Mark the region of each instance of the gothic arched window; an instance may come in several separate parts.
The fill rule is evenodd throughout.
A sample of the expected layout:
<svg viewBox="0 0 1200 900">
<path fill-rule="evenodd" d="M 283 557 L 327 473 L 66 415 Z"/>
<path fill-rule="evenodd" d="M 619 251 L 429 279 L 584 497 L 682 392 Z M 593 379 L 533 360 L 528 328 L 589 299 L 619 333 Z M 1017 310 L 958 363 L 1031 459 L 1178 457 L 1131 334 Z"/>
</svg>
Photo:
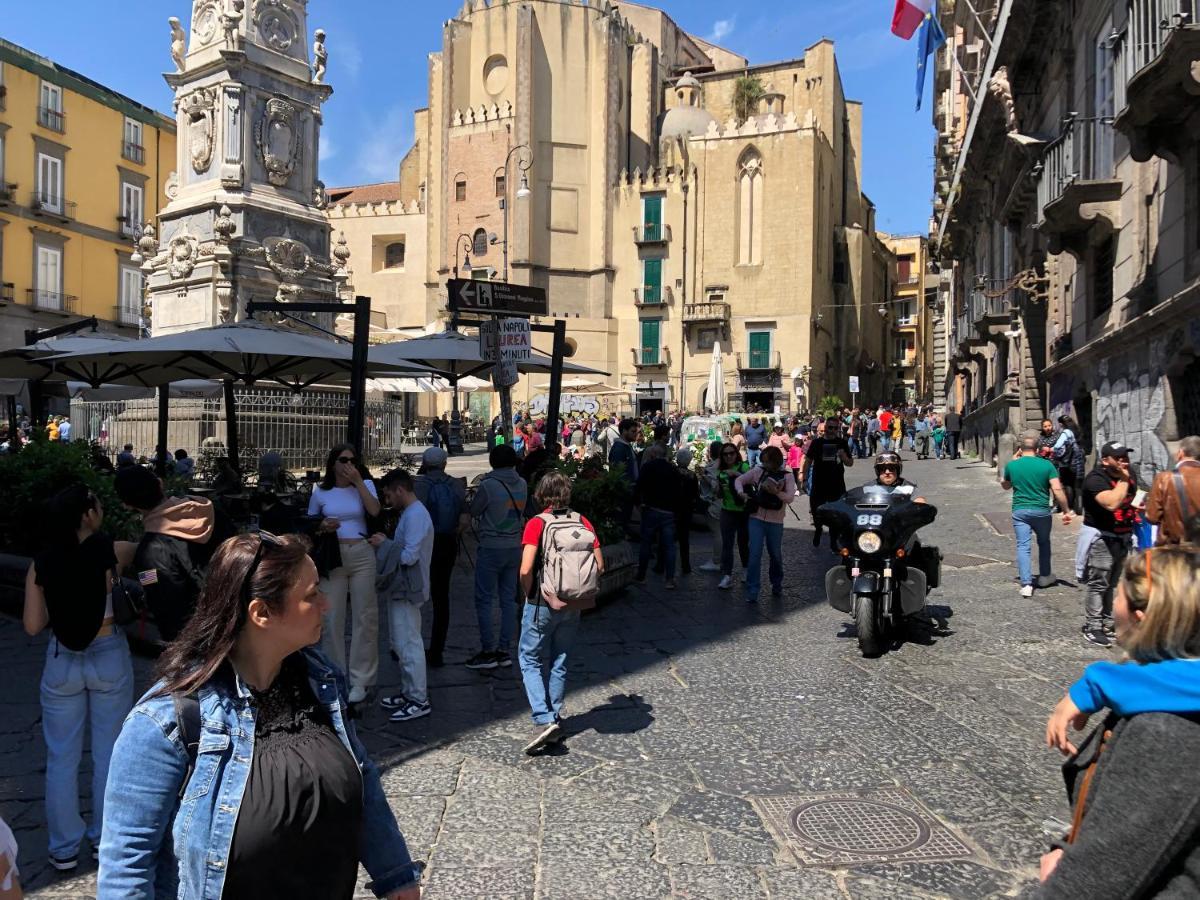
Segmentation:
<svg viewBox="0 0 1200 900">
<path fill-rule="evenodd" d="M 742 154 L 738 164 L 738 195 L 737 218 L 738 244 L 738 265 L 761 265 L 763 256 L 764 181 L 763 177 L 762 158 L 754 148 L 749 148 Z"/>
<path fill-rule="evenodd" d="M 472 255 L 477 258 L 486 256 L 488 251 L 488 240 L 486 231 L 483 229 L 479 229 L 474 232 L 473 239 Z"/>
<path fill-rule="evenodd" d="M 385 268 L 402 268 L 405 264 L 405 260 L 406 246 L 404 242 L 394 242 L 386 246 L 385 251 Z"/>
</svg>

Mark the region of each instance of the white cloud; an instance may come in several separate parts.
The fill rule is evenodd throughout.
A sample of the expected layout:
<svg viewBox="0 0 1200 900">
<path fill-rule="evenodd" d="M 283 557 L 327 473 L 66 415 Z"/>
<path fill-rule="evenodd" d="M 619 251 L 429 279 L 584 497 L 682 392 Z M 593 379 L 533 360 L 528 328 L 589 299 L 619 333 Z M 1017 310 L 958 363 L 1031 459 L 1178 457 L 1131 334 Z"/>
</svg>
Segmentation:
<svg viewBox="0 0 1200 900">
<path fill-rule="evenodd" d="M 373 120 L 373 126 L 362 133 L 353 167 L 354 183 L 361 183 L 394 180 L 398 177 L 399 162 L 408 149 L 411 142 L 411 110 L 396 105 L 383 115 Z"/>
<path fill-rule="evenodd" d="M 720 43 L 734 31 L 736 24 L 736 16 L 726 19 L 722 19 L 715 21 L 709 34 L 706 38 L 707 41 L 716 44 Z"/>
<path fill-rule="evenodd" d="M 339 148 L 329 135 L 327 129 L 323 129 L 321 134 L 318 158 L 320 162 L 324 163 L 332 160 L 338 156 Z"/>
<path fill-rule="evenodd" d="M 331 59 L 353 80 L 357 80 L 363 64 L 363 57 L 362 52 L 357 42 L 348 35 L 337 40 L 337 44 L 331 47 Z M 336 51 L 337 57 L 332 56 Z"/>
</svg>

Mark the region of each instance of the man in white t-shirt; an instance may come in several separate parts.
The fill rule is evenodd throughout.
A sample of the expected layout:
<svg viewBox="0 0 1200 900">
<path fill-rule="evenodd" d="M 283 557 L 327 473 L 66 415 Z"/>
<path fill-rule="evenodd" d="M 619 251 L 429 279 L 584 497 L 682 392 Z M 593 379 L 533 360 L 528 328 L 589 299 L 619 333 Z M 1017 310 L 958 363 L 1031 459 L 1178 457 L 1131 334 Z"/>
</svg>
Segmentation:
<svg viewBox="0 0 1200 900">
<path fill-rule="evenodd" d="M 430 715 L 431 707 L 428 696 L 426 663 L 422 633 L 421 609 L 430 598 L 430 573 L 434 542 L 433 523 L 428 511 L 416 496 L 412 476 L 399 468 L 385 475 L 380 482 L 385 500 L 391 508 L 402 510 L 393 540 L 378 532 L 367 539 L 376 550 L 377 568 L 376 590 L 388 607 L 392 649 L 397 655 L 401 671 L 401 694 L 383 697 L 380 704 L 391 711 L 391 721 L 402 722 Z"/>
</svg>

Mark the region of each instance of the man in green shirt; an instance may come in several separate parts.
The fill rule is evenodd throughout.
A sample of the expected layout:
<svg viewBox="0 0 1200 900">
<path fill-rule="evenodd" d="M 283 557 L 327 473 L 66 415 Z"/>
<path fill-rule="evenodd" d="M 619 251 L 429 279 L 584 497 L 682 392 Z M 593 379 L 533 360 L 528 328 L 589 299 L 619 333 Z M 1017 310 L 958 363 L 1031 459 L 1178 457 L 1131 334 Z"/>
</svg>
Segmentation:
<svg viewBox="0 0 1200 900">
<path fill-rule="evenodd" d="M 1048 460 L 1037 455 L 1038 436 L 1032 432 L 1022 435 L 1020 451 L 1004 468 L 1002 488 L 1013 491 L 1012 520 L 1017 542 L 1017 561 L 1023 597 L 1031 597 L 1034 589 L 1031 562 L 1032 537 L 1036 534 L 1039 553 L 1039 586 L 1045 587 L 1053 583 L 1050 536 L 1053 520 L 1050 501 L 1051 494 L 1063 513 L 1063 524 L 1071 522 L 1070 508 L 1061 484 L 1057 468 Z"/>
</svg>

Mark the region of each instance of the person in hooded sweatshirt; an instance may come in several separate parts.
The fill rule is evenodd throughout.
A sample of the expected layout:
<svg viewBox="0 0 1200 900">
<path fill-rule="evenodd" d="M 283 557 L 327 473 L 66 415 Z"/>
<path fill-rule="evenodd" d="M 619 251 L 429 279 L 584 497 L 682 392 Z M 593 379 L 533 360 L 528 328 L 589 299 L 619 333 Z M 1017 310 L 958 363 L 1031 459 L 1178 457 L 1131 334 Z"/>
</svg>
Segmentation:
<svg viewBox="0 0 1200 900">
<path fill-rule="evenodd" d="M 115 479 L 115 489 L 122 502 L 142 515 L 144 533 L 137 547 L 133 568 L 144 591 L 147 605 L 165 642 L 174 641 L 194 611 L 203 585 L 205 567 L 221 539 L 217 532 L 215 510 L 211 501 L 192 497 L 165 498 L 161 480 L 150 470 L 140 465 L 121 469 Z"/>
</svg>

